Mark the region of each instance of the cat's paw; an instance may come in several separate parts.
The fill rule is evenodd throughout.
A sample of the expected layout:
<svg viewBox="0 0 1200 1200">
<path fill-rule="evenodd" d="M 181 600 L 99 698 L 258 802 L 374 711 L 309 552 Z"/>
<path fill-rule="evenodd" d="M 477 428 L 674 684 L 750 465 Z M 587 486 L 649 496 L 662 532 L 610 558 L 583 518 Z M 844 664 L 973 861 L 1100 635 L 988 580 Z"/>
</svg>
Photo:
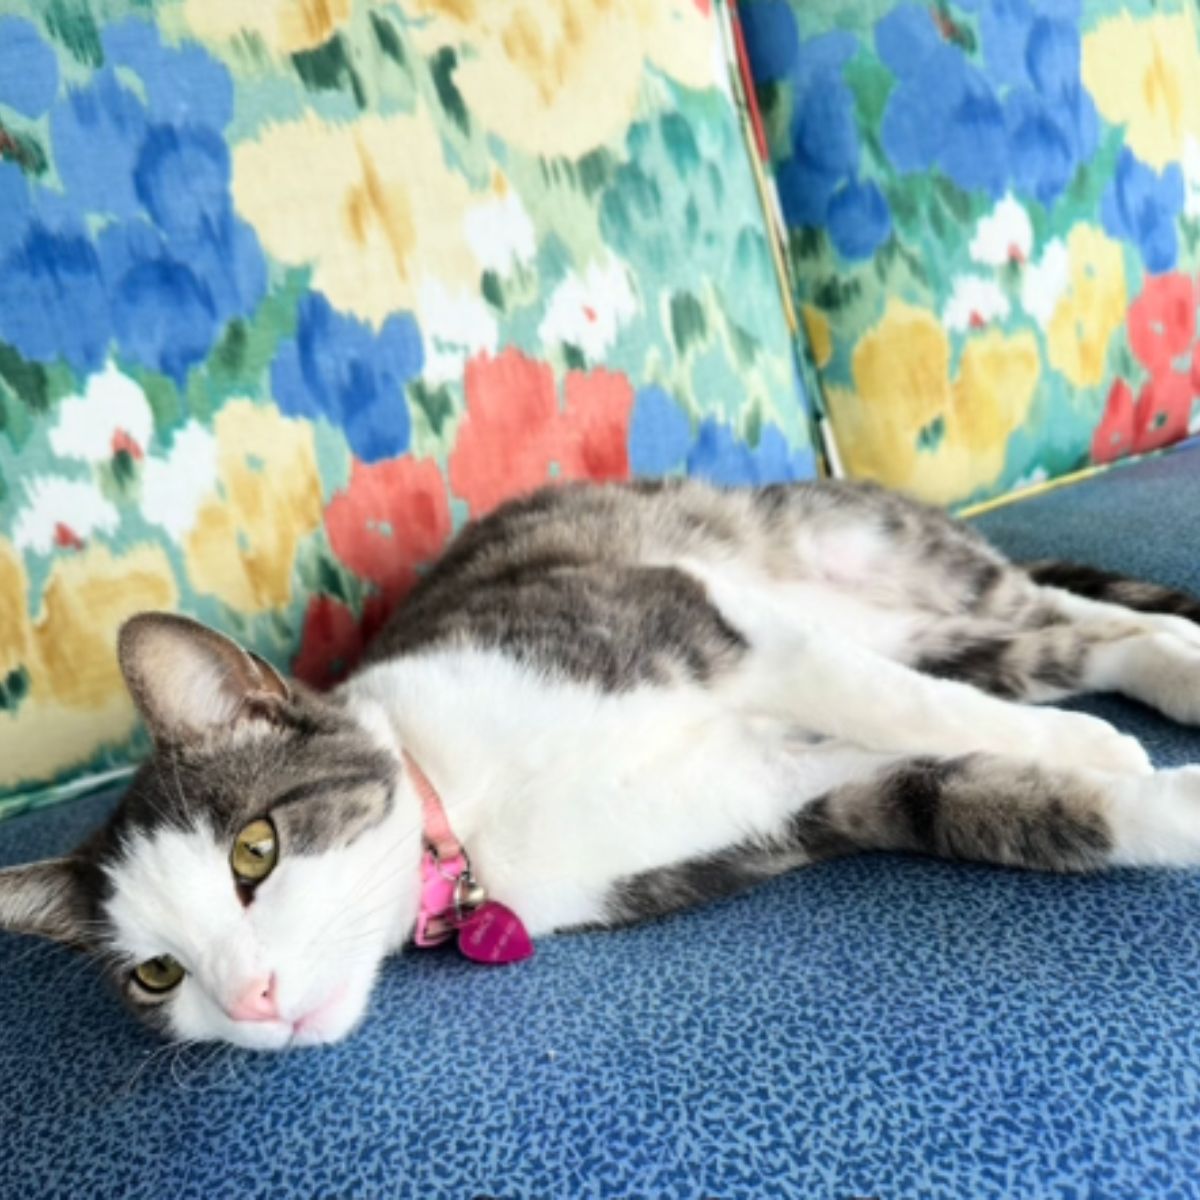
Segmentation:
<svg viewBox="0 0 1200 1200">
<path fill-rule="evenodd" d="M 1105 721 L 1085 714 L 1055 712 L 1044 714 L 1050 718 L 1032 747 L 1035 758 L 1049 766 L 1079 768 L 1123 775 L 1147 775 L 1153 773 L 1153 766 L 1147 753 L 1138 740 L 1122 733 Z"/>
</svg>

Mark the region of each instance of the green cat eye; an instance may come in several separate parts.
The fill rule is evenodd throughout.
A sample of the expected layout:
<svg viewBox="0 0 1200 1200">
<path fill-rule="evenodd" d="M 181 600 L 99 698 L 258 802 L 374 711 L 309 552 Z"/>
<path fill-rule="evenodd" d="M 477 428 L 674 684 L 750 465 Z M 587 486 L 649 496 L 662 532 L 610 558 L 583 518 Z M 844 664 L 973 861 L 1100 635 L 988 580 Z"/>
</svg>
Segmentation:
<svg viewBox="0 0 1200 1200">
<path fill-rule="evenodd" d="M 134 969 L 133 974 L 138 983 L 150 993 L 165 993 L 176 987 L 182 980 L 186 972 L 179 962 L 169 955 L 161 955 L 138 964 Z"/>
<path fill-rule="evenodd" d="M 257 885 L 268 877 L 278 861 L 278 845 L 275 829 L 271 821 L 266 819 L 258 819 L 247 824 L 236 837 L 231 853 L 230 862 L 233 873 L 239 882 L 248 885 Z"/>
</svg>

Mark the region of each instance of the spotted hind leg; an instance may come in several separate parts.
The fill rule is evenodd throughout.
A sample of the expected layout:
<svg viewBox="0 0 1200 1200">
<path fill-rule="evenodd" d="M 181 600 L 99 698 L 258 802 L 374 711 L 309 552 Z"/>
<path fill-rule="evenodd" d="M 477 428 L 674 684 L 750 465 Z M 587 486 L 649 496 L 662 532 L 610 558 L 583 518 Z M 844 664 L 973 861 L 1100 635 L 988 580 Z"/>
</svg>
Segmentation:
<svg viewBox="0 0 1200 1200">
<path fill-rule="evenodd" d="M 759 831 L 731 845 L 690 858 L 661 864 L 615 881 L 605 899 L 602 924 L 621 924 L 654 917 L 749 888 L 767 878 L 822 859 L 864 851 L 901 851 L 1043 871 L 1090 872 L 1117 866 L 1191 866 L 1200 864 L 1200 768 L 1190 767 L 1137 776 L 1048 767 L 1006 755 L 889 757 L 836 747 L 806 752 L 806 763 L 824 754 L 835 759 L 842 777 L 812 791 L 808 788 L 820 768 L 807 767 L 807 795 L 772 829 Z"/>
<path fill-rule="evenodd" d="M 954 619 L 935 624 L 920 638 L 913 665 L 924 673 L 965 682 L 1012 701 L 1045 702 L 1083 693 L 1112 692 L 1133 698 L 1184 724 L 1200 724 L 1200 625 L 1174 612 L 1148 612 L 1067 592 L 1055 587 L 1038 587 L 1035 602 L 1022 615 L 1016 628 L 1000 620 Z"/>
</svg>

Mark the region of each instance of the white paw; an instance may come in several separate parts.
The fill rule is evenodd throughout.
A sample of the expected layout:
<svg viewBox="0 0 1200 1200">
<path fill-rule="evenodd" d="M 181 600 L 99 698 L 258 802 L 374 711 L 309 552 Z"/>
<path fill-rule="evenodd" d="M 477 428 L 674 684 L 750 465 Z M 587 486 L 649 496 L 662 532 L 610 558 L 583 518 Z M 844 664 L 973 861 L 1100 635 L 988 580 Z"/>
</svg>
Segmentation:
<svg viewBox="0 0 1200 1200">
<path fill-rule="evenodd" d="M 1177 638 L 1158 635 L 1146 646 L 1141 685 L 1136 695 L 1178 722 L 1190 725 L 1200 724 L 1200 650 L 1182 643 Z"/>
<path fill-rule="evenodd" d="M 1145 750 L 1135 738 L 1121 733 L 1114 727 L 1101 719 L 1083 714 L 1056 711 L 1033 748 L 1035 757 L 1048 766 L 1080 768 L 1124 775 L 1147 775 L 1153 773 L 1153 766 Z"/>
<path fill-rule="evenodd" d="M 1142 618 L 1148 632 L 1168 635 L 1195 649 L 1200 649 L 1200 624 L 1184 618 L 1167 614 L 1145 614 Z"/>
</svg>

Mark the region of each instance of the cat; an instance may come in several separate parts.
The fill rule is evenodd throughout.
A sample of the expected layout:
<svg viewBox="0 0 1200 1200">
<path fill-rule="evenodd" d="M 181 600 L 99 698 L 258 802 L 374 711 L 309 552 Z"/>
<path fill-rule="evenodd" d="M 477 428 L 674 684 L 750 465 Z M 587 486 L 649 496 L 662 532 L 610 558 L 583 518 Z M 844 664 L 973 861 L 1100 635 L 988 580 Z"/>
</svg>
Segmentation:
<svg viewBox="0 0 1200 1200">
<path fill-rule="evenodd" d="M 514 501 L 463 529 L 382 630 L 348 680 L 325 695 L 308 690 L 222 635 L 177 614 L 135 615 L 119 633 L 119 666 L 155 744 L 108 824 L 70 856 L 0 871 L 0 928 L 50 937 L 90 952 L 137 1016 L 173 1039 L 224 1040 L 257 1050 L 335 1042 L 359 1025 L 383 960 L 422 933 L 435 942 L 488 911 L 515 940 L 657 918 L 829 856 L 869 850 L 908 851 L 1050 871 L 1200 863 L 1200 767 L 1154 771 L 1140 744 L 1095 717 L 1036 704 L 1087 691 L 1123 692 L 1184 723 L 1200 723 L 1200 603 L 1164 588 L 1061 563 L 1014 566 L 965 524 L 871 485 L 828 482 L 722 490 L 693 481 L 551 487 Z M 428 887 L 444 887 L 441 909 L 427 913 Z"/>
</svg>

